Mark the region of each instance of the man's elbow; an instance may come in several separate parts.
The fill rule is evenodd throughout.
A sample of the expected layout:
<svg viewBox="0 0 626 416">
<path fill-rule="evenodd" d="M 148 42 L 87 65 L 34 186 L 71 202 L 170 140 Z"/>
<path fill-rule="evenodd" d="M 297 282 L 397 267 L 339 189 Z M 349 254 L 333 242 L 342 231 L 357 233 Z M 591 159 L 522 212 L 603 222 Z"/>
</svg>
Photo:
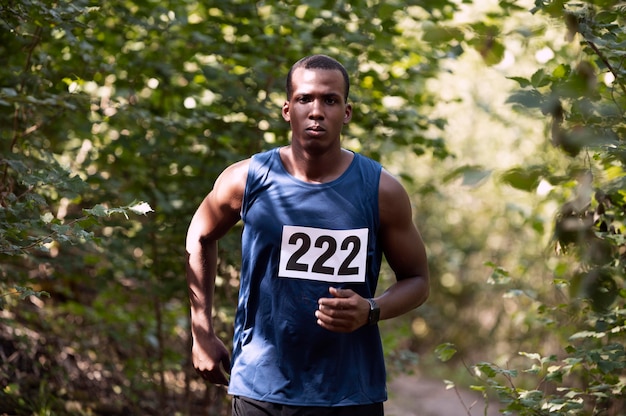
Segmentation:
<svg viewBox="0 0 626 416">
<path fill-rule="evenodd" d="M 429 298 L 430 293 L 429 274 L 425 273 L 422 275 L 415 276 L 416 284 L 415 309 L 420 306 Z"/>
<path fill-rule="evenodd" d="M 200 235 L 196 233 L 188 235 L 186 239 L 186 252 L 191 255 L 202 253 L 206 250 L 211 248 L 216 242 L 216 240 L 206 235 Z"/>
</svg>

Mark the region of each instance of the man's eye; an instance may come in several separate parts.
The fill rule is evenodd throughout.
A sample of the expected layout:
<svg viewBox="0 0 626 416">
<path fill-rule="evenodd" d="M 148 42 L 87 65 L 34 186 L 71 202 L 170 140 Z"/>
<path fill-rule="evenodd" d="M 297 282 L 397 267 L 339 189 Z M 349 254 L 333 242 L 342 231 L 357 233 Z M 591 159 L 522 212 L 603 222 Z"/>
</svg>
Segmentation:
<svg viewBox="0 0 626 416">
<path fill-rule="evenodd" d="M 306 96 L 298 98 L 298 102 L 303 103 L 307 103 L 311 101 L 310 97 L 307 97 Z"/>
<path fill-rule="evenodd" d="M 336 104 L 338 100 L 335 98 L 327 98 L 326 101 L 327 104 Z"/>
</svg>

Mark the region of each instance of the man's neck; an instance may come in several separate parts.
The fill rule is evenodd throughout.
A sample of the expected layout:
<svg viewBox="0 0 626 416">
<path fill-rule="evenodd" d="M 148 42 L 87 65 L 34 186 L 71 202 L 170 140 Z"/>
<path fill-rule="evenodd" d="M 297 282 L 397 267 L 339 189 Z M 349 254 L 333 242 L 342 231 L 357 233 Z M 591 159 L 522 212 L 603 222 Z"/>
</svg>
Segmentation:
<svg viewBox="0 0 626 416">
<path fill-rule="evenodd" d="M 280 149 L 279 153 L 283 164 L 288 173 L 300 180 L 310 183 L 326 183 L 336 179 L 342 175 L 350 165 L 354 156 L 353 152 L 340 148 L 334 149 L 329 152 L 318 154 L 312 154 L 305 152 L 298 152 L 291 146 L 287 146 Z"/>
</svg>

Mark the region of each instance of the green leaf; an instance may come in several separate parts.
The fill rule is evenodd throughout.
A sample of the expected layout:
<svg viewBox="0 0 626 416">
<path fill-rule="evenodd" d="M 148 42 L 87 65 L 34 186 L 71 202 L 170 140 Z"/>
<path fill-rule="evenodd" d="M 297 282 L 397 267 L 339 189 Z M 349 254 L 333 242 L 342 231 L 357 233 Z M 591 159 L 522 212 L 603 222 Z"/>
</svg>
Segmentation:
<svg viewBox="0 0 626 416">
<path fill-rule="evenodd" d="M 507 78 L 517 82 L 518 84 L 522 89 L 531 86 L 531 81 L 525 78 L 521 77 L 517 77 L 513 76 L 514 77 L 507 77 Z"/>
<path fill-rule="evenodd" d="M 519 168 L 513 168 L 504 173 L 501 177 L 501 181 L 517 189 L 530 192 L 534 191 L 538 185 L 542 176 L 542 172 L 538 169 L 533 168 L 529 169 Z"/>
<path fill-rule="evenodd" d="M 483 57 L 484 60 L 487 65 L 496 65 L 501 62 L 504 56 L 506 49 L 505 45 L 501 42 L 497 40 L 492 40 L 488 45 L 484 45 L 479 51 Z"/>
<path fill-rule="evenodd" d="M 89 209 L 84 209 L 85 212 L 96 217 L 104 217 L 109 215 L 109 211 L 105 206 L 101 204 L 96 204 L 93 208 Z"/>
<path fill-rule="evenodd" d="M 455 169 L 443 178 L 444 184 L 459 177 L 462 177 L 462 185 L 474 187 L 479 185 L 487 179 L 491 174 L 492 170 L 485 169 L 479 166 L 470 165 L 466 165 Z"/>
<path fill-rule="evenodd" d="M 34 296 L 38 298 L 40 298 L 43 296 L 50 297 L 49 293 L 45 291 L 36 291 L 34 290 L 30 287 L 14 286 L 14 288 L 17 292 L 19 296 L 22 300 L 26 299 L 27 297 Z"/>
<path fill-rule="evenodd" d="M 545 72 L 543 68 L 542 68 L 538 70 L 531 76 L 531 83 L 534 88 L 540 88 L 549 85 L 551 81 L 551 78 Z"/>
<path fill-rule="evenodd" d="M 456 354 L 457 350 L 455 346 L 453 344 L 449 343 L 443 343 L 445 344 L 441 344 L 436 347 L 435 352 L 440 361 L 445 362 L 449 360 Z"/>
<path fill-rule="evenodd" d="M 511 277 L 509 272 L 503 268 L 495 265 L 496 264 L 491 263 L 493 270 L 487 282 L 487 283 L 492 284 L 507 284 L 511 282 Z"/>
<path fill-rule="evenodd" d="M 525 107 L 530 109 L 535 108 L 541 108 L 543 105 L 543 96 L 539 91 L 532 89 L 534 90 L 523 90 L 517 91 L 513 93 L 507 98 L 506 103 L 511 104 L 519 104 Z"/>
<path fill-rule="evenodd" d="M 607 334 L 604 332 L 589 331 L 585 330 L 586 331 L 580 331 L 570 336 L 569 339 L 572 340 L 588 338 L 604 338 Z"/>
<path fill-rule="evenodd" d="M 453 40 L 462 40 L 464 36 L 462 31 L 456 28 L 452 27 L 447 27 L 437 24 L 423 25 L 424 31 L 422 38 L 423 40 L 429 43 L 439 44 L 449 42 Z"/>
<path fill-rule="evenodd" d="M 530 359 L 538 361 L 542 361 L 541 356 L 537 353 L 531 353 L 523 352 L 519 352 L 519 355 L 525 356 Z"/>
<path fill-rule="evenodd" d="M 499 368 L 489 363 L 483 362 L 475 365 L 475 369 L 481 374 L 484 374 L 486 377 L 491 378 L 495 377 L 499 372 Z"/>
<path fill-rule="evenodd" d="M 571 68 L 569 65 L 565 64 L 560 64 L 562 65 L 559 65 L 553 70 L 552 75 L 554 78 L 559 79 L 564 79 L 569 76 L 571 72 Z"/>
</svg>

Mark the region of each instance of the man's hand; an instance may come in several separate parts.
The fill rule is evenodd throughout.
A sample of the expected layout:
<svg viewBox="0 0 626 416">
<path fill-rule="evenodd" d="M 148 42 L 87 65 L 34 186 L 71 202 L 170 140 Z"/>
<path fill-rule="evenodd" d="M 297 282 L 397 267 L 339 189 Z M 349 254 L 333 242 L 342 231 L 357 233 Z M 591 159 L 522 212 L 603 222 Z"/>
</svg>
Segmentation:
<svg viewBox="0 0 626 416">
<path fill-rule="evenodd" d="M 217 336 L 208 334 L 200 337 L 194 337 L 192 352 L 192 358 L 194 367 L 200 376 L 204 379 L 214 384 L 225 385 L 229 384 L 226 374 L 230 372 L 230 356 L 228 350 L 220 339 Z"/>
<path fill-rule="evenodd" d="M 339 289 L 332 287 L 329 290 L 333 298 L 320 298 L 318 302 L 318 309 L 315 314 L 319 326 L 334 332 L 351 332 L 367 324 L 369 315 L 370 305 L 368 301 L 350 289 Z"/>
</svg>

